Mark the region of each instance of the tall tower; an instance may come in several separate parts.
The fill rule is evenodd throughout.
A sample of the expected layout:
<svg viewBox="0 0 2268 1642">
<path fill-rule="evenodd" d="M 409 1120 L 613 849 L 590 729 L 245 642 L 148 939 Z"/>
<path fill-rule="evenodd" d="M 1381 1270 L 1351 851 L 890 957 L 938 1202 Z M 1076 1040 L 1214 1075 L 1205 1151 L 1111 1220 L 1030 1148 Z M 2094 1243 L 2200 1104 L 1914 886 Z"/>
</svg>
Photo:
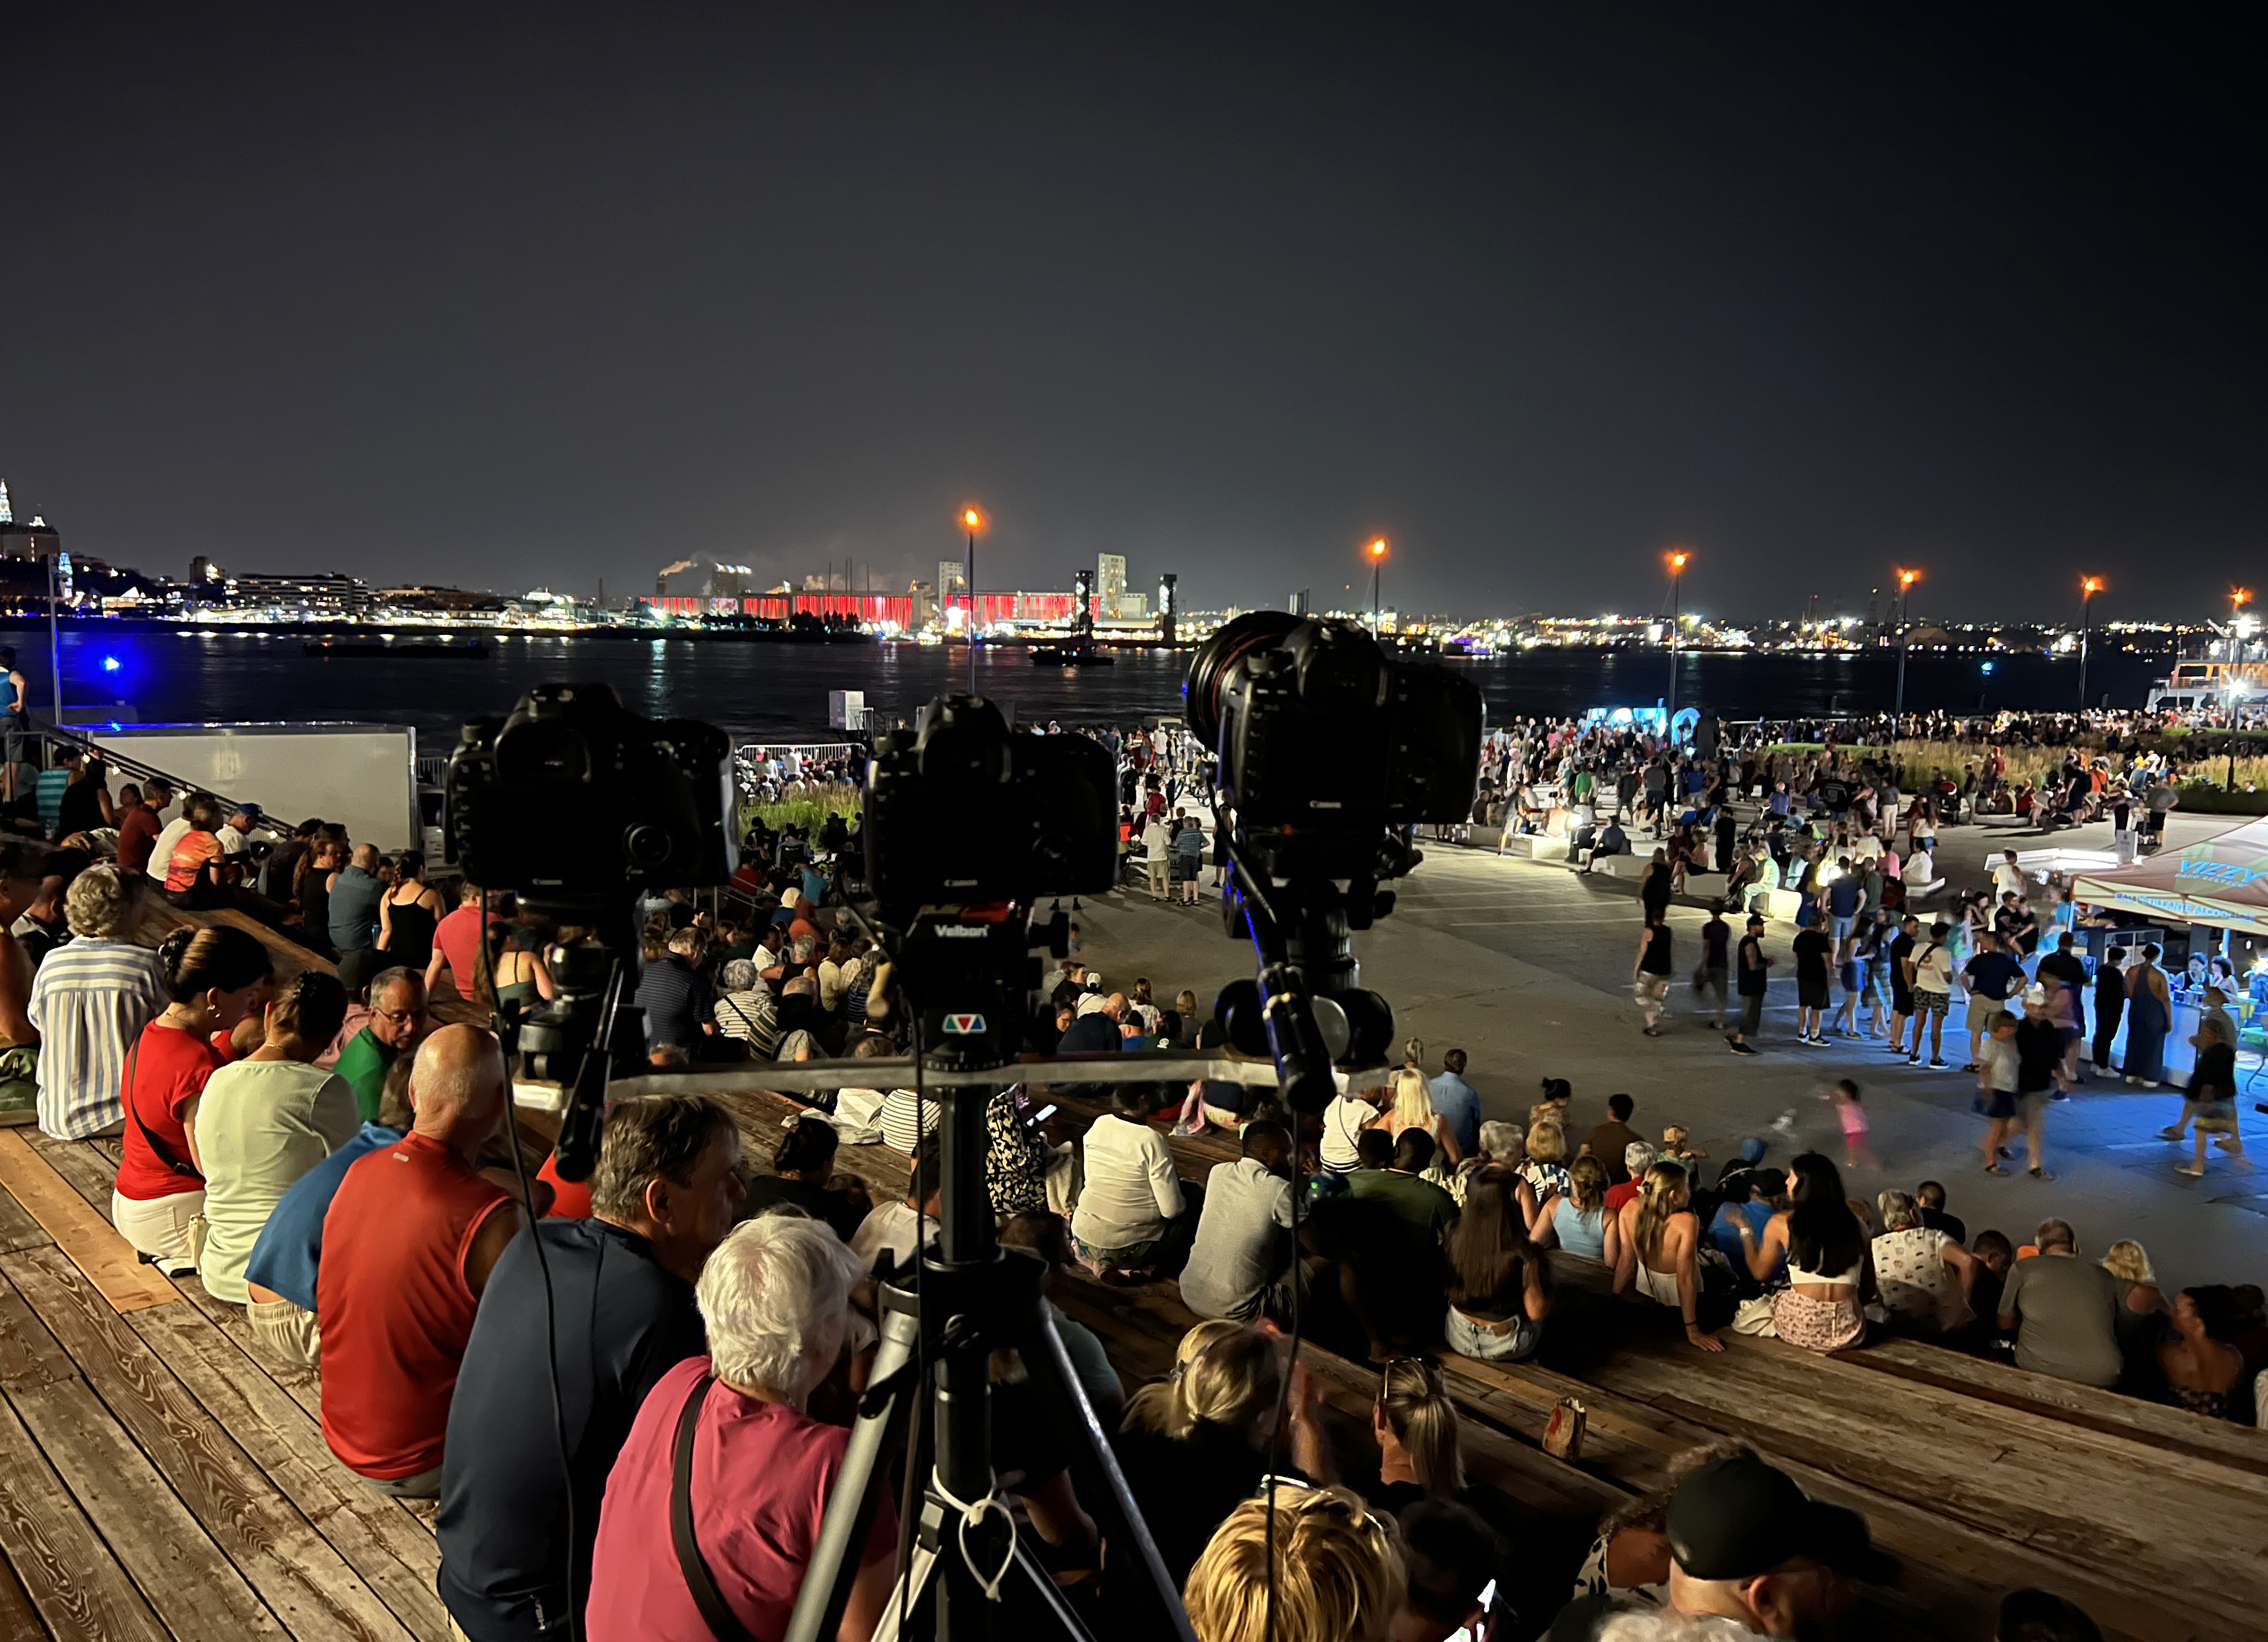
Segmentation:
<svg viewBox="0 0 2268 1642">
<path fill-rule="evenodd" d="M 9 497 L 6 482 L 4 479 L 0 479 L 0 524 L 12 522 L 12 510 Z"/>
<path fill-rule="evenodd" d="M 1097 558 L 1096 593 L 1099 602 L 1098 614 L 1107 618 L 1116 619 L 1120 603 L 1126 591 L 1126 558 L 1123 555 L 1101 554 Z"/>
<path fill-rule="evenodd" d="M 1074 572 L 1072 631 L 1076 633 L 1092 633 L 1094 623 L 1093 580 L 1091 572 L 1082 568 Z"/>
<path fill-rule="evenodd" d="M 1158 610 L 1159 637 L 1162 643 L 1169 646 L 1176 644 L 1177 601 L 1176 593 L 1177 577 L 1174 573 L 1163 573 L 1160 578 L 1158 593 L 1159 607 Z"/>
</svg>

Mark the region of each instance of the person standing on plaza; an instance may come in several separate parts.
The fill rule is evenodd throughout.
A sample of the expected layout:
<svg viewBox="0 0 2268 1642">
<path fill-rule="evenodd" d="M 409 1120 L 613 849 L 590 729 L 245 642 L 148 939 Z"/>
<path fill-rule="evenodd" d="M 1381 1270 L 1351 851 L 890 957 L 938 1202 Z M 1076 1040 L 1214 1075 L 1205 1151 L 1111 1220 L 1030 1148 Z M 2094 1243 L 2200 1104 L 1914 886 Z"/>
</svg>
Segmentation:
<svg viewBox="0 0 2268 1642">
<path fill-rule="evenodd" d="M 1992 1019 L 2007 1009 L 2008 1000 L 2024 983 L 2022 963 L 2002 948 L 1997 936 L 1983 930 L 1977 934 L 1977 951 L 1963 968 L 1962 976 L 1968 996 L 1967 1024 L 1971 1041 L 1970 1059 L 1963 1070 L 1974 1071 L 1979 1063 L 1983 1040 Z"/>
<path fill-rule="evenodd" d="M 1735 967 L 1737 994 L 1742 1001 L 1742 1020 L 1727 1042 L 1734 1054 L 1752 1055 L 1757 1052 L 1749 1038 L 1759 1033 L 1769 981 L 1769 969 L 1774 961 L 1763 951 L 1764 919 L 1752 912 L 1746 920 L 1746 931 L 1738 947 Z"/>
<path fill-rule="evenodd" d="M 1702 927 L 1703 960 L 1697 976 L 1701 990 L 1712 1005 L 1712 1030 L 1722 1032 L 1731 958 L 1731 926 L 1723 917 L 1726 902 L 1720 898 L 1712 901 L 1709 918 Z"/>
<path fill-rule="evenodd" d="M 2065 1035 L 2064 1079 L 2067 1086 L 2078 1078 L 2078 1053 L 2085 1026 L 2084 995 L 2088 982 L 2086 966 L 2074 951 L 2077 937 L 2067 929 L 2057 937 L 2053 949 L 2043 954 L 2034 968 L 2036 980 L 2051 986 L 2051 1012 Z"/>
<path fill-rule="evenodd" d="M 1989 1021 L 1977 1066 L 1978 1108 L 1987 1122 L 1982 1145 L 1985 1174 L 2006 1176 L 1999 1160 L 2008 1152 L 2005 1142 L 2013 1135 L 2019 1112 L 2018 1090 L 2020 1052 L 2015 1042 L 2017 1018 L 2003 1008 Z"/>
<path fill-rule="evenodd" d="M 2162 1081 L 2164 1043 L 2171 1020 L 2171 998 L 2165 976 L 2159 966 L 2161 948 L 2154 943 L 2143 946 L 2140 959 L 2128 976 L 2126 989 L 2129 1005 L 2124 1074 L 2129 1086 L 2154 1088 Z"/>
<path fill-rule="evenodd" d="M 1915 1007 L 1913 1045 L 1908 1056 L 1909 1064 L 1919 1063 L 1924 1019 L 1927 1019 L 1931 1049 L 1930 1069 L 1941 1071 L 1947 1065 L 1942 1057 L 1942 1034 L 1949 1007 L 1953 966 L 1947 941 L 1951 927 L 1940 920 L 1931 926 L 1928 943 L 1918 957 L 1910 959 L 1910 983 Z"/>
<path fill-rule="evenodd" d="M 1915 1051 L 1919 1049 L 1919 1033 L 1912 986 L 1912 970 L 1920 924 L 1918 918 L 1910 914 L 1898 922 L 1884 949 L 1885 978 L 1889 992 L 1889 1049 L 1893 1054 L 1905 1053 L 1904 1038 L 1908 1021 L 1915 1021 Z"/>
<path fill-rule="evenodd" d="M 1836 946 L 1830 935 L 1815 923 L 1799 931 L 1791 944 L 1797 968 L 1799 1043 L 1815 1046 L 1824 1046 L 1823 1025 L 1830 1003 L 1830 961 Z"/>
<path fill-rule="evenodd" d="M 1673 934 L 1665 919 L 1648 915 L 1633 963 L 1632 978 L 1636 1002 L 1644 1020 L 1644 1034 L 1649 1037 L 1660 1035 L 1660 1020 L 1666 1008 L 1672 968 Z"/>
<path fill-rule="evenodd" d="M 2117 1077 L 2118 1070 L 2112 1064 L 2112 1046 L 2122 1025 L 2127 1005 L 2126 948 L 2115 946 L 2108 947 L 2096 967 L 2094 988 L 2094 1032 L 2091 1050 L 2092 1064 L 2095 1071 L 2106 1077 Z"/>
<path fill-rule="evenodd" d="M 1171 846 L 1168 830 L 1160 814 L 1152 812 L 1143 822 L 1141 828 L 1147 885 L 1152 900 L 1162 902 L 1167 898 L 1169 871 L 1171 864 Z"/>
<path fill-rule="evenodd" d="M 2017 1025 L 2014 1039 L 2018 1054 L 2018 1116 L 2027 1141 L 2029 1175 L 2037 1180 L 2051 1182 L 2055 1176 L 2045 1167 L 2043 1145 L 2045 1109 L 2056 1090 L 2068 1091 L 2063 1068 L 2064 1029 L 2051 1015 L 2048 989 L 2036 983 L 2022 994 L 2023 1016 Z"/>
</svg>

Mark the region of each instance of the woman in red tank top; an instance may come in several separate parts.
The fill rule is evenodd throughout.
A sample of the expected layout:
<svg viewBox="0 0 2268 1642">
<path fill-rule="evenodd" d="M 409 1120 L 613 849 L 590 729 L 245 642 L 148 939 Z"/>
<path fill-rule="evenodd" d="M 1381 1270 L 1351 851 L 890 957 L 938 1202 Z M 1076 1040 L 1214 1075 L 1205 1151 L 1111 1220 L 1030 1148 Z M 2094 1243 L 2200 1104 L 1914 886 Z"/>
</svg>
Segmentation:
<svg viewBox="0 0 2268 1642">
<path fill-rule="evenodd" d="M 273 973 L 267 951 L 258 939 L 240 929 L 220 927 L 174 930 L 160 946 L 158 956 L 170 1004 L 129 1049 L 122 1092 L 125 1113 L 122 1161 L 114 1186 L 112 1211 L 114 1226 L 136 1249 L 151 1255 L 167 1276 L 184 1275 L 195 1270 L 190 1223 L 202 1212 L 204 1182 L 180 1115 L 225 1057 L 226 1036 L 261 998 Z"/>
</svg>

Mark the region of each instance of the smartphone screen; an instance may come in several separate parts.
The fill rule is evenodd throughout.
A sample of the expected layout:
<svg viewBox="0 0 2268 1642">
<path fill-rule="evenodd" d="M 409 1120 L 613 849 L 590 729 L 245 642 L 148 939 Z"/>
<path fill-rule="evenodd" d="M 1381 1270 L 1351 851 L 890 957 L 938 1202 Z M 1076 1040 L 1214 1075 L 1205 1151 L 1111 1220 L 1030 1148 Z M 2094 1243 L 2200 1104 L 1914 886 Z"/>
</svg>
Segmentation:
<svg viewBox="0 0 2268 1642">
<path fill-rule="evenodd" d="M 1043 1123 L 1058 1110 L 1055 1104 L 1049 1104 L 1033 1115 L 1028 1121 L 1035 1125 Z"/>
<path fill-rule="evenodd" d="M 1493 1609 L 1498 1589 L 1496 1579 L 1491 1579 L 1481 1592 L 1478 1605 L 1482 1610 L 1482 1616 L 1476 1624 L 1462 1627 L 1446 1638 L 1446 1642 L 1490 1642 L 1494 1619 Z"/>
</svg>

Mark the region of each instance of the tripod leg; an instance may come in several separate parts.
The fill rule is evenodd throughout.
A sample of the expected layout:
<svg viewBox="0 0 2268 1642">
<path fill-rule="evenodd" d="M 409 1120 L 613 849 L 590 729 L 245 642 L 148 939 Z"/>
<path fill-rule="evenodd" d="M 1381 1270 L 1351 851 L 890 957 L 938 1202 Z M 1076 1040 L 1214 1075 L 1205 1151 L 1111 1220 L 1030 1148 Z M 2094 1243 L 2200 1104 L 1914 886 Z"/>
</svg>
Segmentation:
<svg viewBox="0 0 2268 1642">
<path fill-rule="evenodd" d="M 880 1339 L 869 1386 L 889 1388 L 878 1395 L 870 1389 L 870 1406 L 860 1413 L 831 1491 L 821 1530 L 783 1642 L 832 1642 L 842 1619 L 882 1491 L 889 1486 L 888 1461 L 902 1451 L 912 1401 L 929 1389 L 916 1371 L 918 1325 L 908 1291 L 885 1289 Z M 922 1551 L 916 1549 L 916 1568 L 920 1570 Z M 895 1596 L 891 1611 L 893 1625 L 896 1610 Z"/>
<path fill-rule="evenodd" d="M 1114 1453 L 1082 1389 L 1043 1301 L 1035 1295 L 1023 1322 L 1018 1350 L 1052 1429 L 1064 1446 L 1080 1500 L 1097 1521 L 1116 1557 L 1122 1550 L 1145 1591 L 1147 1604 L 1154 1609 L 1155 1624 L 1139 1627 L 1139 1633 L 1181 1642 L 1196 1642 L 1178 1591 L 1132 1498 Z"/>
<path fill-rule="evenodd" d="M 917 1544 L 914 1549 L 908 1573 L 893 1590 L 872 1635 L 871 1642 L 899 1642 L 898 1616 L 902 1608 L 910 1618 L 917 1614 L 927 1587 L 935 1573 L 939 1551 Z"/>
<path fill-rule="evenodd" d="M 1014 1553 L 1015 1565 L 1032 1583 L 1038 1596 L 1070 1642 L 1094 1642 L 1094 1638 L 1080 1617 L 1071 1608 L 1055 1581 L 1020 1540 Z M 882 1642 L 878 1633 L 875 1642 Z"/>
</svg>

